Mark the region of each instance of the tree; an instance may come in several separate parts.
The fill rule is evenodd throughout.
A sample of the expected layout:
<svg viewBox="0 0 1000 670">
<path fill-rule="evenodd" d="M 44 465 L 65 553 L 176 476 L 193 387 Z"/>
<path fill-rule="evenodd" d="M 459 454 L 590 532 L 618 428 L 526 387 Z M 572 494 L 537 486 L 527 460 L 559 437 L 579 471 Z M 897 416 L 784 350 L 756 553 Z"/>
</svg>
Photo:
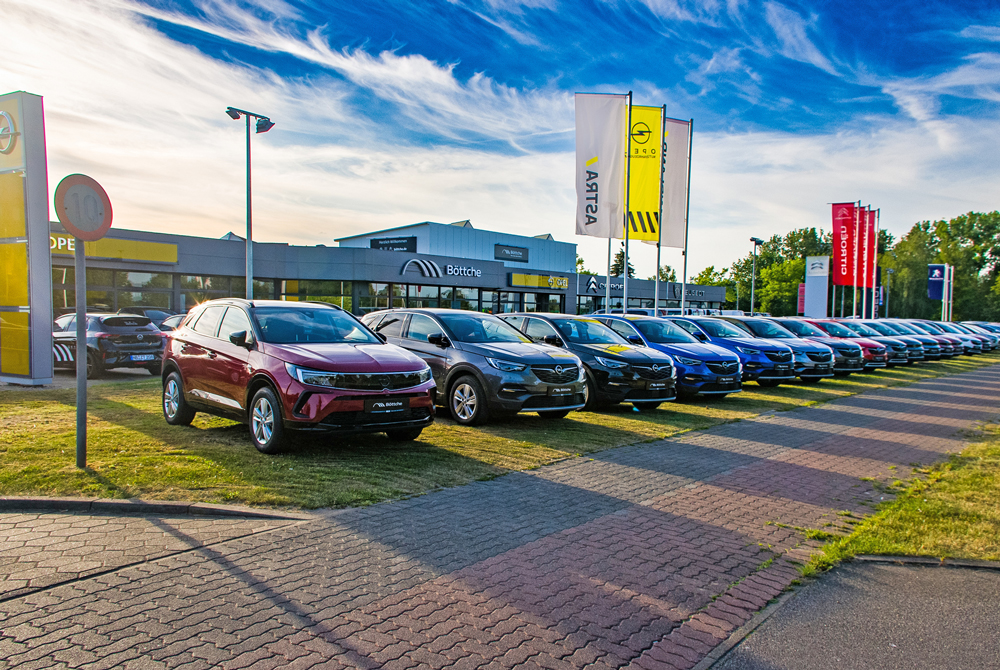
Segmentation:
<svg viewBox="0 0 1000 670">
<path fill-rule="evenodd" d="M 676 272 L 670 265 L 660 266 L 659 273 L 659 280 L 662 282 L 677 282 L 677 277 Z M 653 282 L 657 277 L 651 276 L 646 279 Z"/>
<path fill-rule="evenodd" d="M 610 270 L 611 276 L 619 277 L 624 275 L 625 255 L 624 244 L 623 242 L 620 249 L 616 254 Z M 631 261 L 628 264 L 628 278 L 635 278 L 635 269 Z"/>
<path fill-rule="evenodd" d="M 795 316 L 798 312 L 798 298 L 799 284 L 805 280 L 805 257 L 786 260 L 768 267 L 760 271 L 760 287 L 757 291 L 760 301 L 760 310 L 776 316 Z"/>
<path fill-rule="evenodd" d="M 597 273 L 595 273 L 585 268 L 584 259 L 577 253 L 576 260 L 576 273 L 582 275 L 593 275 Z"/>
</svg>

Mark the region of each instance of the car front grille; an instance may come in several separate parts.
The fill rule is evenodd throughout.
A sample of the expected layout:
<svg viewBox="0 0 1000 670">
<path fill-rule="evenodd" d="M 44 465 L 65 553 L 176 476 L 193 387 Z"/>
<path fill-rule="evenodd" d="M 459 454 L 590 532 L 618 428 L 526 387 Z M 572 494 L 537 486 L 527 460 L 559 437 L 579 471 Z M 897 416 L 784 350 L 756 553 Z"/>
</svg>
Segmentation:
<svg viewBox="0 0 1000 670">
<path fill-rule="evenodd" d="M 828 352 L 809 352 L 808 355 L 809 359 L 815 362 L 828 362 L 832 359 L 832 354 Z"/>
<path fill-rule="evenodd" d="M 706 365 L 711 371 L 717 374 L 732 374 L 737 372 L 739 368 L 739 364 L 738 361 L 724 361 L 720 362 L 707 362 Z"/>
<path fill-rule="evenodd" d="M 367 413 L 362 411 L 348 412 L 333 412 L 321 421 L 320 425 L 325 427 L 347 429 L 383 424 L 391 424 L 425 420 L 430 417 L 430 408 L 424 407 L 413 407 L 400 412 L 386 413 Z"/>
<path fill-rule="evenodd" d="M 352 390 L 379 391 L 385 389 L 392 390 L 410 388 L 417 386 L 422 383 L 420 377 L 420 371 L 413 372 L 391 373 L 330 373 L 333 388 Z"/>
<path fill-rule="evenodd" d="M 573 382 L 577 380 L 579 376 L 579 369 L 577 365 L 561 366 L 536 366 L 531 367 L 532 371 L 539 380 L 546 383 L 563 384 Z"/>
<path fill-rule="evenodd" d="M 672 374 L 672 367 L 668 365 L 657 366 L 655 370 L 650 366 L 632 366 L 633 368 L 640 378 L 648 380 L 662 380 L 671 378 Z"/>
<path fill-rule="evenodd" d="M 849 358 L 856 358 L 861 356 L 861 351 L 857 349 L 839 349 L 838 352 L 843 356 Z"/>
<path fill-rule="evenodd" d="M 907 348 L 905 344 L 901 344 L 899 345 L 891 345 L 892 350 L 895 352 L 906 352 Z"/>
<path fill-rule="evenodd" d="M 792 356 L 791 352 L 765 352 L 768 358 L 772 361 L 781 363 L 782 362 L 789 362 L 792 360 Z"/>
</svg>

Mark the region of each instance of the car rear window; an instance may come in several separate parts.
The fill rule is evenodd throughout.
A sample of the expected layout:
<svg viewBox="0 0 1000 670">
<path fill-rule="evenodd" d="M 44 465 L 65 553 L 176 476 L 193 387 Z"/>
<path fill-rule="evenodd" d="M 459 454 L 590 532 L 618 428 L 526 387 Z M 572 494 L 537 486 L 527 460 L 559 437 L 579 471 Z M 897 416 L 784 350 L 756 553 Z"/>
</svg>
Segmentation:
<svg viewBox="0 0 1000 670">
<path fill-rule="evenodd" d="M 147 317 L 135 315 L 117 315 L 115 316 L 103 317 L 98 320 L 103 331 L 113 333 L 121 333 L 150 331 L 154 331 L 158 330 Z"/>
</svg>

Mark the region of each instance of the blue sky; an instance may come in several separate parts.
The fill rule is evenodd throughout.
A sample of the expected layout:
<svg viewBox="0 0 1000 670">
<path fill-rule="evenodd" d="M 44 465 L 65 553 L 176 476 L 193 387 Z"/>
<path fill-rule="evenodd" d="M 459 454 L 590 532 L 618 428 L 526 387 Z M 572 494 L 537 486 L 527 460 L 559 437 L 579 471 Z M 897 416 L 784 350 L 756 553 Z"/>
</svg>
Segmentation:
<svg viewBox="0 0 1000 670">
<path fill-rule="evenodd" d="M 573 235 L 573 92 L 634 92 L 636 104 L 667 105 L 670 116 L 695 119 L 690 270 L 726 265 L 748 251 L 750 235 L 767 236 L 805 225 L 830 226 L 827 202 L 860 199 L 882 209 L 884 227 L 899 235 L 917 220 L 997 208 L 1000 77 L 1000 7 L 989 3 L 925 2 L 814 3 L 727 1 L 528 1 L 304 2 L 6 0 L 0 8 L 11 55 L 0 63 L 0 91 L 26 89 L 45 96 L 51 180 L 83 170 L 103 182 L 116 203 L 116 226 L 217 236 L 243 225 L 243 149 L 240 127 L 222 113 L 228 104 L 272 115 L 278 126 L 255 140 L 255 239 L 305 244 L 421 220 L 451 221 L 469 218 L 478 227 L 528 234 L 551 231 L 558 239 L 577 242 L 590 268 L 602 268 L 606 245 Z M 641 277 L 654 273 L 652 250 L 636 244 L 635 257 Z M 680 254 L 670 250 L 663 261 L 678 266 Z"/>
</svg>

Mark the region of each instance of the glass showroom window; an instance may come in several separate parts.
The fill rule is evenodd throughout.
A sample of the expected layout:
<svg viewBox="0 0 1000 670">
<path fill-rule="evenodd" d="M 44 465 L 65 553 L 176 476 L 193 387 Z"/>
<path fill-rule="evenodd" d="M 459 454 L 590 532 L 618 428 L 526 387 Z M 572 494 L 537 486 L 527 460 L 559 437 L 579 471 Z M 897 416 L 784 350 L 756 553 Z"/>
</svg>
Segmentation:
<svg viewBox="0 0 1000 670">
<path fill-rule="evenodd" d="M 411 284 L 407 288 L 407 306 L 413 308 L 436 308 L 440 306 L 440 287 L 436 286 L 415 285 Z"/>
<path fill-rule="evenodd" d="M 389 305 L 389 284 L 385 283 L 369 283 L 360 283 L 359 300 L 359 309 L 362 314 L 368 313 L 380 309 L 387 309 Z"/>
<path fill-rule="evenodd" d="M 521 294 L 516 292 L 499 292 L 499 306 L 498 313 L 512 313 L 521 311 Z"/>
<path fill-rule="evenodd" d="M 88 268 L 87 305 L 95 311 L 113 311 L 114 305 L 114 291 L 112 287 L 113 279 L 112 271 L 92 268 Z M 53 287 L 53 309 L 55 316 L 72 311 L 75 307 L 75 276 L 74 267 L 52 266 Z"/>
<path fill-rule="evenodd" d="M 256 299 L 274 299 L 274 286 L 276 282 L 270 279 L 255 277 L 254 280 L 253 294 Z M 246 278 L 242 277 L 231 277 L 231 292 L 229 297 L 233 297 L 242 298 L 246 296 Z"/>
<path fill-rule="evenodd" d="M 339 306 L 350 312 L 352 303 L 352 282 L 336 280 L 282 280 L 279 287 L 281 300 L 297 301 L 316 301 L 325 302 Z"/>
<path fill-rule="evenodd" d="M 180 297 L 179 311 L 184 312 L 198 304 L 211 299 L 231 297 L 231 281 L 229 276 L 181 275 L 180 282 L 182 291 Z"/>
</svg>

